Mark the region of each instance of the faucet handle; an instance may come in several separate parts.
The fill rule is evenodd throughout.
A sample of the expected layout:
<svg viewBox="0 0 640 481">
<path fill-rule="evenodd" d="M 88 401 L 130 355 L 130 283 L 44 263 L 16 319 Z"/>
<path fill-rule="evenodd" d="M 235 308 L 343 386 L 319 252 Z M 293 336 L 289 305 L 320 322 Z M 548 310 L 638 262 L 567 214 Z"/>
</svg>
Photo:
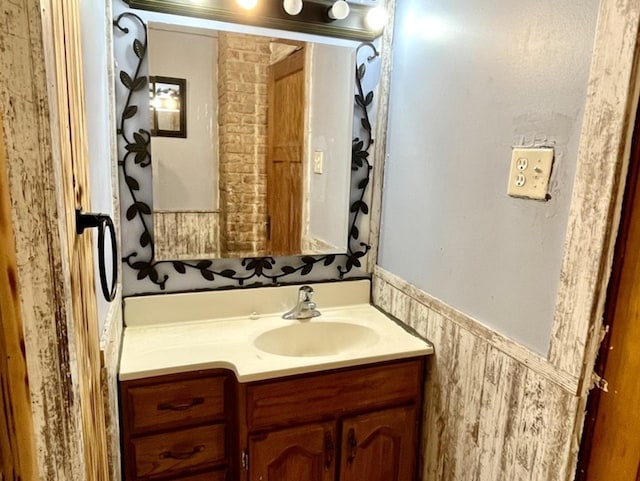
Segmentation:
<svg viewBox="0 0 640 481">
<path fill-rule="evenodd" d="M 310 286 L 305 285 L 299 288 L 298 299 L 296 306 L 282 315 L 283 319 L 297 319 L 301 320 L 308 319 L 321 315 L 321 313 L 316 310 L 316 304 L 311 299 L 313 295 L 314 291 Z"/>
<path fill-rule="evenodd" d="M 305 285 L 299 288 L 299 301 L 302 302 L 310 302 L 314 292 L 313 288 L 307 285 Z"/>
</svg>

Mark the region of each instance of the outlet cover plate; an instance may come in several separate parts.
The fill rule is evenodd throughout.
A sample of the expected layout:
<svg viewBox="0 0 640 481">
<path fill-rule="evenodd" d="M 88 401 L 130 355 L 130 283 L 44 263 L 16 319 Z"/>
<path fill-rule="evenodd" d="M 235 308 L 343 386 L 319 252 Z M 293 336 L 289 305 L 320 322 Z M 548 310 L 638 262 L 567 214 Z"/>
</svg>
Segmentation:
<svg viewBox="0 0 640 481">
<path fill-rule="evenodd" d="M 553 148 L 513 148 L 512 155 L 507 192 L 509 196 L 539 200 L 547 200 L 547 191 L 554 158 L 554 152 Z"/>
</svg>

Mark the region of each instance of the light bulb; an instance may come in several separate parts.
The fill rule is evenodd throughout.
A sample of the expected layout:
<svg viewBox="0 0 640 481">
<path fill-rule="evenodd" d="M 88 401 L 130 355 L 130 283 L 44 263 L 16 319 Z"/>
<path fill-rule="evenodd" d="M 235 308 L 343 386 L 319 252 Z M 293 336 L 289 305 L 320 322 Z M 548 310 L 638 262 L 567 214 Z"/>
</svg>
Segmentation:
<svg viewBox="0 0 640 481">
<path fill-rule="evenodd" d="M 298 15 L 302 11 L 303 5 L 303 0 L 283 0 L 283 8 L 287 14 L 293 16 Z"/>
<path fill-rule="evenodd" d="M 250 10 L 254 8 L 257 4 L 259 0 L 236 0 L 236 1 L 240 7 L 246 10 Z"/>
<path fill-rule="evenodd" d="M 367 13 L 365 19 L 365 23 L 367 27 L 371 30 L 376 31 L 381 31 L 386 24 L 387 20 L 387 13 L 384 7 L 379 6 L 370 9 Z"/>
<path fill-rule="evenodd" d="M 329 18 L 335 20 L 341 20 L 346 18 L 350 12 L 350 8 L 347 2 L 343 0 L 338 0 L 331 6 L 328 12 Z"/>
</svg>

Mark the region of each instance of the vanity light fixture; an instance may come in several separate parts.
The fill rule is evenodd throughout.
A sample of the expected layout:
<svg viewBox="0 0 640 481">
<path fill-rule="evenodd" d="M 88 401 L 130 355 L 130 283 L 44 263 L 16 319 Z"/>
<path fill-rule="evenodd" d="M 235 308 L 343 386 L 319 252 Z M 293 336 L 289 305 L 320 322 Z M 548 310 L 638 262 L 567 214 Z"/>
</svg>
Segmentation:
<svg viewBox="0 0 640 481">
<path fill-rule="evenodd" d="M 283 8 L 285 12 L 289 15 L 294 16 L 298 15 L 302 11 L 303 5 L 303 0 L 283 0 Z"/>
<path fill-rule="evenodd" d="M 236 0 L 237 4 L 242 8 L 245 10 L 251 10 L 255 8 L 258 2 L 258 0 Z"/>
<path fill-rule="evenodd" d="M 327 14 L 330 20 L 342 20 L 346 18 L 349 14 L 350 8 L 347 2 L 343 0 L 338 0 L 333 3 L 333 5 L 328 9 Z"/>
<path fill-rule="evenodd" d="M 377 32 L 382 31 L 386 24 L 388 17 L 387 13 L 385 8 L 381 6 L 377 6 L 370 9 L 367 13 L 365 17 L 365 25 L 371 30 Z"/>
<path fill-rule="evenodd" d="M 229 22 L 268 28 L 302 32 L 314 35 L 325 35 L 333 37 L 364 41 L 371 41 L 379 37 L 388 22 L 388 16 L 383 9 L 385 2 L 381 0 L 167 0 L 123 0 L 131 8 L 168 13 L 173 13 L 211 20 Z"/>
</svg>

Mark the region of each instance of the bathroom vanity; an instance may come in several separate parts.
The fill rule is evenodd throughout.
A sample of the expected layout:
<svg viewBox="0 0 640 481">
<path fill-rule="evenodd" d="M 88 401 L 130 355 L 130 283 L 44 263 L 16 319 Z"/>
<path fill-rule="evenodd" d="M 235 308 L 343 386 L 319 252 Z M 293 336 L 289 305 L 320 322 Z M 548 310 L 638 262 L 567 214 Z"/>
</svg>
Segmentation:
<svg viewBox="0 0 640 481">
<path fill-rule="evenodd" d="M 187 480 L 283 480 L 292 479 L 358 481 L 362 480 L 407 481 L 414 479 L 415 456 L 423 376 L 423 358 L 414 359 L 250 383 L 238 383 L 231 372 L 217 369 L 162 376 L 121 383 L 123 441 L 126 476 L 128 480 L 158 479 Z"/>
<path fill-rule="evenodd" d="M 227 310 L 243 292 L 184 294 L 189 298 L 176 298 L 178 311 L 197 320 L 154 324 L 170 311 L 164 306 L 154 306 L 149 314 L 146 305 L 125 305 L 132 317 L 125 332 L 120 378 L 122 442 L 125 480 L 238 481 L 336 480 L 345 481 L 408 481 L 415 480 L 425 355 L 432 353 L 431 345 L 407 332 L 367 303 L 354 304 L 350 301 L 368 299 L 368 281 L 348 282 L 347 290 L 338 284 L 315 285 L 321 316 L 308 322 L 285 320 L 271 311 L 282 313 L 295 301 L 297 286 L 250 290 L 251 298 L 236 303 L 244 309 L 253 305 L 250 316 L 215 318 L 216 313 L 197 313 L 199 300 L 205 310 L 216 304 Z M 291 344 L 310 347 L 312 355 L 291 351 Z M 284 342 L 258 343 L 265 335 Z M 212 296 L 225 295 L 226 302 L 220 305 Z M 330 326 L 325 330 L 312 327 L 312 323 Z M 360 326 L 354 331 L 344 330 L 344 325 Z M 333 340 L 327 333 L 337 331 L 341 335 Z M 315 344 L 332 345 L 320 352 Z M 351 335 L 359 339 L 335 341 Z M 268 351 L 286 350 L 287 356 Z M 190 306 L 188 314 L 178 303 Z M 168 301 L 173 296 L 163 296 L 159 301 Z"/>
</svg>

